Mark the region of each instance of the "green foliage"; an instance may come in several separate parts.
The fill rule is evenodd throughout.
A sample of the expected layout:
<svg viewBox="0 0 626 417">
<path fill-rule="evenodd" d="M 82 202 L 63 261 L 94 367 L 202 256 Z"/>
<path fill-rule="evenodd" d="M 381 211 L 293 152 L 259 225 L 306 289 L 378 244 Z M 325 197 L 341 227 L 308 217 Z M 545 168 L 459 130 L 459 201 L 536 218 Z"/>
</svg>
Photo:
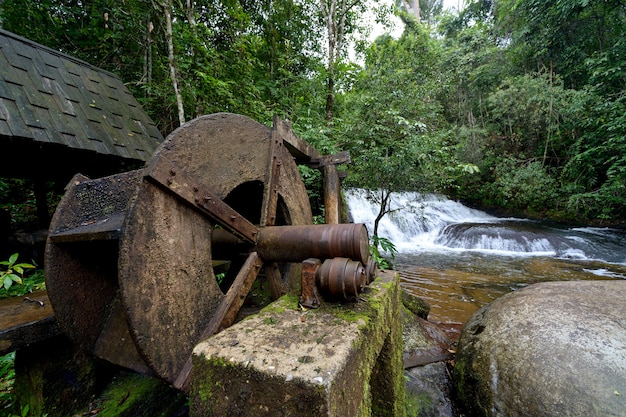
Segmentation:
<svg viewBox="0 0 626 417">
<path fill-rule="evenodd" d="M 375 235 L 373 235 L 371 239 L 370 250 L 370 254 L 374 262 L 376 262 L 379 268 L 384 269 L 391 269 L 393 266 L 393 262 L 397 254 L 397 250 L 394 244 L 389 239 Z"/>
<path fill-rule="evenodd" d="M 309 199 L 314 220 L 314 224 L 320 224 L 325 222 L 324 217 L 324 207 L 323 184 L 323 180 L 321 171 L 317 169 L 314 169 L 304 165 L 298 165 L 300 175 L 304 183 Z"/>
<path fill-rule="evenodd" d="M 5 290 L 9 290 L 14 283 L 22 285 L 22 279 L 25 269 L 32 269 L 36 267 L 29 263 L 17 263 L 17 261 L 19 254 L 15 253 L 6 261 L 0 261 L 0 268 L 4 269 L 0 271 L 0 282 Z"/>
<path fill-rule="evenodd" d="M 585 65 L 585 60 L 598 52 L 610 50 L 616 41 L 623 38 L 623 29 L 626 18 L 623 1 L 618 0 L 598 1 L 576 0 L 566 0 L 554 2 L 548 2 L 541 0 L 500 0 L 495 2 L 496 30 L 510 41 L 509 49 L 518 53 L 523 68 L 527 70 L 553 63 L 555 71 L 563 77 L 566 85 L 580 88 L 588 82 L 590 74 Z"/>
<path fill-rule="evenodd" d="M 0 410 L 9 410 L 13 405 L 14 400 L 13 389 L 13 385 L 15 377 L 14 364 L 15 356 L 15 352 L 12 352 L 0 357 Z"/>
<path fill-rule="evenodd" d="M 291 121 L 295 130 L 324 154 L 348 149 L 352 158 L 345 184 L 373 190 L 443 192 L 475 202 L 518 210 L 560 210 L 570 218 L 626 221 L 624 185 L 626 181 L 626 91 L 626 43 L 623 36 L 626 18 L 623 0 L 592 1 L 582 0 L 473 0 L 461 12 L 440 14 L 441 1 L 421 1 L 422 24 L 405 12 L 398 12 L 406 27 L 399 39 L 384 34 L 371 43 L 357 37 L 362 32 L 365 9 L 376 9 L 376 21 L 389 22 L 392 7 L 362 2 L 346 11 L 343 30 L 333 34 L 346 37 L 332 54 L 328 47 L 329 22 L 342 23 L 336 13 L 325 20 L 321 6 L 329 2 L 284 0 L 250 1 L 211 0 L 172 3 L 175 64 L 187 118 L 224 111 L 244 114 L 269 125 L 274 114 Z M 3 28 L 118 74 L 150 114 L 165 136 L 178 126 L 176 104 L 168 69 L 163 2 L 143 0 L 77 2 L 72 0 L 4 0 L 0 2 L 0 23 Z M 25 186 L 2 179 L 0 207 L 18 223 L 34 220 L 35 200 Z M 302 170 L 317 220 L 323 217 L 319 171 Z M 347 44 L 357 44 L 356 52 L 365 59 L 363 67 L 349 60 Z M 532 185 L 524 190 L 524 180 Z"/>
<path fill-rule="evenodd" d="M 446 151 L 446 136 L 437 131 L 441 121 L 441 107 L 429 94 L 433 84 L 438 57 L 438 47 L 425 28 L 415 25 L 407 28 L 399 40 L 386 36 L 378 38 L 368 51 L 365 68 L 359 76 L 346 100 L 342 126 L 338 130 L 340 147 L 351 151 L 353 162 L 348 183 L 357 186 L 374 190 L 380 188 L 391 191 L 425 188 L 438 189 L 444 181 L 440 173 L 436 174 L 429 168 L 436 164 L 445 167 L 449 162 L 449 155 Z"/>
<path fill-rule="evenodd" d="M 539 72 L 505 79 L 487 98 L 486 105 L 490 123 L 488 128 L 493 142 L 492 147 L 502 153 L 516 155 L 529 155 L 533 157 L 560 158 L 567 149 L 573 137 L 570 129 L 574 127 L 580 116 L 576 104 L 580 99 L 581 94 L 573 90 L 565 89 L 560 78 L 546 72 Z"/>
<path fill-rule="evenodd" d="M 491 183 L 485 186 L 486 193 L 494 206 L 505 208 L 514 211 L 527 211 L 537 213 L 543 212 L 546 207 L 555 207 L 559 197 L 558 185 L 553 177 L 549 175 L 539 161 L 524 161 L 508 158 L 500 160 L 494 168 L 493 173 L 495 180 Z"/>
<path fill-rule="evenodd" d="M 21 179 L 4 178 L 0 178 L 0 210 L 5 211 L 12 222 L 20 224 L 36 224 L 37 219 L 36 212 L 36 201 L 32 185 L 29 181 Z M 1 225 L 5 227 L 10 225 Z"/>
<path fill-rule="evenodd" d="M 44 269 L 37 269 L 32 273 L 22 278 L 22 285 L 14 284 L 8 289 L 3 288 L 5 287 L 0 287 L 0 299 L 25 295 L 36 291 L 45 290 L 46 288 L 45 284 Z"/>
</svg>

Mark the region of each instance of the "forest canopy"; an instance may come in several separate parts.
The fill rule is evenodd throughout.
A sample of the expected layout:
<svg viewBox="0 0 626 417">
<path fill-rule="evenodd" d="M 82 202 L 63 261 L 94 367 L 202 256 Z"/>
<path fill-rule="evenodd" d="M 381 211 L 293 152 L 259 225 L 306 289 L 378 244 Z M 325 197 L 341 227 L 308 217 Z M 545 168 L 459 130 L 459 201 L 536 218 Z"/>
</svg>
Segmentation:
<svg viewBox="0 0 626 417">
<path fill-rule="evenodd" d="M 183 122 L 214 112 L 235 112 L 270 125 L 273 115 L 290 120 L 296 132 L 324 153 L 348 149 L 353 157 L 345 183 L 387 192 L 406 190 L 442 193 L 475 206 L 572 222 L 623 224 L 626 217 L 626 3 L 622 0 L 591 1 L 585 0 L 478 0 L 467 2 L 461 10 L 443 10 L 441 0 L 398 2 L 343 0 L 60 0 L 0 0 L 0 27 L 118 74 L 166 136 Z M 372 18 L 384 25 L 399 17 L 404 31 L 396 37 L 386 32 L 374 39 L 370 38 Z M 308 171 L 302 172 L 308 187 L 315 188 L 320 176 Z M 12 185 L 2 180 L 0 184 L 1 195 Z M 11 203 L 3 196 L 0 205 Z"/>
</svg>

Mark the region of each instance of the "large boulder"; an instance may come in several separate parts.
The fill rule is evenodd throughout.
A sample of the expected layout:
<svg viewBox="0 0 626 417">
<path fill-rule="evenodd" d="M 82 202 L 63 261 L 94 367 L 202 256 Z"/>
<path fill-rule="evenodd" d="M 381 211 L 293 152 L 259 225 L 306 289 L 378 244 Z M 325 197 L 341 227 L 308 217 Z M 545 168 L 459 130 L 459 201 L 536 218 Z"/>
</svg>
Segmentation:
<svg viewBox="0 0 626 417">
<path fill-rule="evenodd" d="M 582 417 L 626 416 L 626 281 L 590 281 L 550 282 L 535 284 L 506 295 L 477 311 L 464 326 L 459 343 L 453 375 L 457 396 L 465 408 L 468 416 L 545 417 L 557 416 Z"/>
</svg>

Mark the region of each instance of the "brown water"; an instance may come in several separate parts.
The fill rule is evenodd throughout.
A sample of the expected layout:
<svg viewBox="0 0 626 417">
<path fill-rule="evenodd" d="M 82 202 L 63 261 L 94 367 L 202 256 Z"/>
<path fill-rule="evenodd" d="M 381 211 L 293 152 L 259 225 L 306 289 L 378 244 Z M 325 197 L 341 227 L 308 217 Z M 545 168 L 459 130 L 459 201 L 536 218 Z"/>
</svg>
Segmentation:
<svg viewBox="0 0 626 417">
<path fill-rule="evenodd" d="M 505 294 L 534 283 L 548 281 L 594 280 L 605 279 L 626 279 L 626 265 L 589 261 L 558 259 L 549 257 L 497 256 L 474 253 L 422 253 L 401 256 L 394 268 L 399 271 L 402 287 L 408 292 L 427 300 L 431 307 L 429 321 L 440 323 L 465 323 L 478 309 Z"/>
</svg>

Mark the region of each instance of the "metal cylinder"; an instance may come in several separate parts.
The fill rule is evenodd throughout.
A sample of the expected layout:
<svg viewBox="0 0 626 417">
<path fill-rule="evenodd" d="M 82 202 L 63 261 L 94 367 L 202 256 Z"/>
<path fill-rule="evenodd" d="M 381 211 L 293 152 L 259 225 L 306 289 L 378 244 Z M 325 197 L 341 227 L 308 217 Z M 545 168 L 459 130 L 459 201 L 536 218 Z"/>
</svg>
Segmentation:
<svg viewBox="0 0 626 417">
<path fill-rule="evenodd" d="M 256 249 L 260 257 L 269 261 L 301 262 L 308 258 L 326 259 L 340 257 L 356 260 L 366 265 L 369 255 L 369 239 L 365 224 L 357 224 L 328 224 L 297 226 L 271 226 L 260 229 L 257 241 Z"/>
<path fill-rule="evenodd" d="M 356 296 L 362 291 L 368 280 L 365 268 L 361 262 L 355 261 L 345 258 L 326 259 L 317 272 L 316 280 L 318 288 L 323 292 L 338 298 L 349 299 Z"/>
</svg>

